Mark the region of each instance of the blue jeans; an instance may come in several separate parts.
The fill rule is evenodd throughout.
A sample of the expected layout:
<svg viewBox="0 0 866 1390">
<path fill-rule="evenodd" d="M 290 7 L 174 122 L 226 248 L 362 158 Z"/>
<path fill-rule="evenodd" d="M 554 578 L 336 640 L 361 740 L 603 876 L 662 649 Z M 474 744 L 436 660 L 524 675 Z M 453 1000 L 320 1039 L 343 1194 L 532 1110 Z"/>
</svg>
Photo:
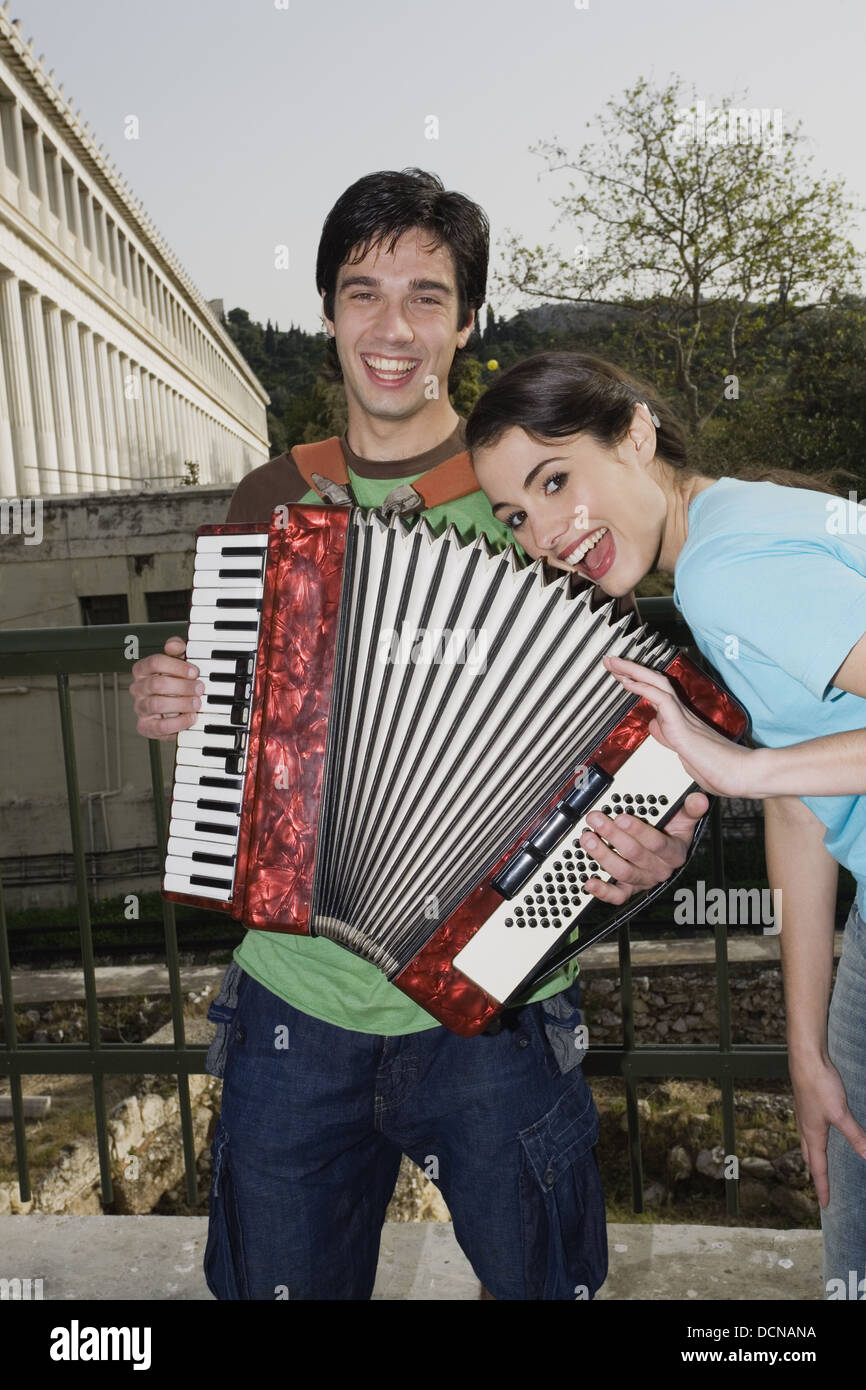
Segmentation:
<svg viewBox="0 0 866 1390">
<path fill-rule="evenodd" d="M 830 1200 L 822 1215 L 824 1247 L 823 1270 L 826 1296 L 866 1298 L 866 1164 L 835 1127 L 830 1127 L 828 1143 L 828 1173 Z M 844 1082 L 849 1108 L 860 1126 L 866 1129 L 866 925 L 854 903 L 845 926 L 843 946 L 831 1002 L 828 1027 L 829 1055 Z"/>
<path fill-rule="evenodd" d="M 222 1112 L 214 1138 L 210 1223 L 204 1265 L 208 1287 L 218 1300 L 366 1300 L 373 1291 L 384 1216 L 404 1152 L 437 1183 L 451 1214 L 456 1238 L 483 1284 L 498 1299 L 529 1300 L 591 1298 L 607 1276 L 607 1246 L 603 1195 L 594 1150 L 598 1132 L 598 1114 L 578 1060 L 563 1047 L 580 1021 L 575 990 L 523 1008 L 513 1029 L 465 1040 L 439 1026 L 406 1036 L 381 1036 L 341 1029 L 300 1012 L 241 971 L 235 1006 L 213 1015 L 227 1024 L 221 1058 L 224 1074 Z"/>
</svg>

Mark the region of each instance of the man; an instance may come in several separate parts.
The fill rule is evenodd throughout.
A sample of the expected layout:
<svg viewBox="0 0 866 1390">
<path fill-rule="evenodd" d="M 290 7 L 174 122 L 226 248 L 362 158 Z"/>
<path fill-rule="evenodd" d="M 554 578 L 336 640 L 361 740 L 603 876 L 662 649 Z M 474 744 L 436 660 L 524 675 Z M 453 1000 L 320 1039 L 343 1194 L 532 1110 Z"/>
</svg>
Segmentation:
<svg viewBox="0 0 866 1390">
<path fill-rule="evenodd" d="M 382 1223 L 404 1152 L 436 1179 L 449 1208 L 458 1241 L 494 1298 L 591 1298 L 607 1274 L 604 1206 L 594 1153 L 598 1120 L 572 1036 L 580 1018 L 571 970 L 550 981 L 495 1034 L 464 1040 L 444 1029 L 370 964 L 329 940 L 251 930 L 238 949 L 210 1016 L 220 1023 L 208 1069 L 224 1076 L 223 1107 L 213 1146 L 214 1170 L 205 1270 L 212 1293 L 224 1299 L 367 1299 L 373 1289 Z M 317 262 L 317 281 L 334 364 L 345 385 L 349 423 L 341 444 L 352 498 L 362 507 L 378 506 L 463 450 L 463 424 L 449 402 L 448 381 L 456 353 L 465 349 L 487 290 L 488 228 L 483 210 L 430 175 L 416 170 L 370 174 L 344 192 L 325 222 Z M 626 828 L 599 816 L 604 838 L 583 841 L 618 884 L 594 881 L 594 895 L 614 904 L 665 879 L 682 863 L 706 798 L 695 794 L 665 834 L 639 823 Z M 136 664 L 132 689 L 142 735 L 171 738 L 196 718 L 196 671 L 183 661 L 183 643 L 174 638 L 163 653 Z M 247 474 L 233 495 L 229 521 L 267 521 L 278 503 L 316 500 L 287 454 Z M 468 539 L 483 531 L 497 549 L 507 544 L 507 534 L 477 490 L 425 510 L 434 529 L 452 523 Z"/>
</svg>

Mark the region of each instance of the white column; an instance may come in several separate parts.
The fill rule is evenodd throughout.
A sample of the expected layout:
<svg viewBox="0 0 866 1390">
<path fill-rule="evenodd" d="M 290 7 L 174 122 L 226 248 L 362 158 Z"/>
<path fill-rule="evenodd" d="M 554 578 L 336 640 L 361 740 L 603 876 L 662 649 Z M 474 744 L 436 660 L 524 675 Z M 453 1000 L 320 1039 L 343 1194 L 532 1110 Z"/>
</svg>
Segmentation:
<svg viewBox="0 0 866 1390">
<path fill-rule="evenodd" d="M 5 346 L 2 331 L 0 331 L 0 495 L 8 499 L 19 495 L 15 466 L 10 411 L 6 387 L 6 373 L 4 367 Z"/>
<path fill-rule="evenodd" d="M 44 149 L 41 128 L 37 125 L 34 135 L 35 161 L 36 165 L 38 195 L 46 213 L 51 211 L 49 198 Z"/>
<path fill-rule="evenodd" d="M 119 473 L 119 485 L 122 489 L 128 486 L 131 477 L 130 454 L 130 443 L 128 433 L 128 426 L 120 357 L 118 350 L 112 346 L 105 344 L 107 349 L 117 446 Z"/>
<path fill-rule="evenodd" d="M 59 476 L 59 490 L 63 493 L 76 493 L 78 489 L 77 471 L 74 444 L 72 410 L 60 307 L 51 303 L 45 303 L 44 324 L 54 422 L 54 434 Z"/>
<path fill-rule="evenodd" d="M 9 274 L 0 278 L 0 329 L 6 360 L 9 418 L 18 487 L 22 495 L 35 496 L 39 495 L 39 476 L 31 389 L 22 313 L 19 282 L 16 276 Z"/>
<path fill-rule="evenodd" d="M 154 481 L 164 478 L 165 448 L 156 401 L 156 382 L 149 372 L 143 372 L 143 396 L 144 412 L 148 449 L 148 459 L 147 476 Z"/>
<path fill-rule="evenodd" d="M 23 125 L 22 109 L 19 101 L 15 99 L 11 104 L 12 108 L 13 138 L 19 182 L 19 205 L 29 212 L 29 207 L 26 199 L 30 193 Z"/>
<path fill-rule="evenodd" d="M 78 491 L 86 492 L 106 487 L 104 477 L 95 482 L 94 473 L 104 474 L 104 458 L 102 446 L 102 432 L 100 427 L 98 448 L 95 434 L 91 439 L 88 421 L 87 389 L 82 359 L 82 345 L 77 321 L 70 314 L 62 314 L 62 328 L 68 374 L 71 416 Z"/>
<path fill-rule="evenodd" d="M 49 157 L 51 168 L 50 177 L 54 179 L 56 200 L 59 209 L 58 215 L 61 226 L 67 230 L 71 230 L 69 226 L 62 172 L 62 161 L 59 149 L 55 149 Z"/>
<path fill-rule="evenodd" d="M 98 482 L 99 489 L 118 490 L 120 486 L 120 460 L 111 366 L 109 361 L 107 343 L 103 338 L 96 338 L 88 328 L 82 335 L 82 350 L 92 438 L 96 439 L 98 433 L 102 434 L 105 474 Z"/>
<path fill-rule="evenodd" d="M 25 336 L 29 349 L 37 454 L 40 476 L 40 487 L 43 494 L 55 494 L 61 491 L 52 396 L 52 390 L 41 298 L 38 292 L 25 287 L 22 302 Z"/>
<path fill-rule="evenodd" d="M 153 459 L 154 455 L 152 438 L 148 433 L 145 398 L 144 373 L 139 363 L 130 367 L 135 380 L 136 393 L 133 399 L 139 448 L 139 476 L 142 481 L 150 480 L 155 472 Z"/>
<path fill-rule="evenodd" d="M 174 411 L 173 392 L 164 384 L 161 388 L 161 403 L 168 443 L 168 460 L 167 477 L 172 487 L 178 485 L 181 469 L 180 446 L 177 431 L 177 424 Z"/>
<path fill-rule="evenodd" d="M 139 422 L 140 398 L 140 379 L 136 374 L 135 366 L 128 356 L 122 353 L 120 357 L 123 386 L 123 396 L 126 412 L 130 457 L 130 478 L 134 484 L 143 477 L 144 442 L 140 435 Z"/>
</svg>

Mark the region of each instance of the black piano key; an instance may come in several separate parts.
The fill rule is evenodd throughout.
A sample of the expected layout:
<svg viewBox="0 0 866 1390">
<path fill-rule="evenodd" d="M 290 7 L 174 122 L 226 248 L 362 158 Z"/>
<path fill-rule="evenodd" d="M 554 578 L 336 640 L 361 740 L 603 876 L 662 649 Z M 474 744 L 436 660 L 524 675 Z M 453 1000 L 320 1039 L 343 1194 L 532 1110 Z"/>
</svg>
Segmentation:
<svg viewBox="0 0 866 1390">
<path fill-rule="evenodd" d="M 235 650 L 214 648 L 210 653 L 209 659 L 213 661 L 223 661 L 236 662 L 238 674 L 242 674 L 242 668 L 248 672 L 252 672 L 252 664 L 255 657 L 255 651 L 242 652 L 240 653 Z"/>
<path fill-rule="evenodd" d="M 189 880 L 191 885 L 211 887 L 231 890 L 232 886 L 232 880 L 201 875 L 191 875 Z"/>
<path fill-rule="evenodd" d="M 212 810 L 232 812 L 237 813 L 240 809 L 239 803 L 214 799 L 200 798 L 195 803 L 198 808 L 204 810 Z"/>
<path fill-rule="evenodd" d="M 209 774 L 207 774 L 198 779 L 198 785 L 204 787 L 215 787 L 241 790 L 243 784 L 240 778 L 221 777 Z"/>
<path fill-rule="evenodd" d="M 241 578 L 245 579 L 260 580 L 262 577 L 264 565 L 254 569 L 219 569 L 217 572 L 219 579 L 228 578 L 232 578 L 236 579 Z"/>
<path fill-rule="evenodd" d="M 258 625 L 253 622 L 234 622 L 227 620 L 217 620 L 212 624 L 214 631 L 219 631 L 256 632 Z M 250 607 L 247 603 L 246 607 Z"/>
<path fill-rule="evenodd" d="M 235 837 L 238 828 L 204 821 L 196 821 L 194 824 L 194 829 L 197 833 L 208 834 L 216 834 Z"/>
<path fill-rule="evenodd" d="M 192 853 L 191 858 L 192 861 L 221 865 L 232 867 L 235 860 L 235 855 L 223 856 L 213 853 L 197 850 Z"/>
<path fill-rule="evenodd" d="M 244 598 L 225 596 L 217 598 L 215 602 L 212 606 L 229 609 L 234 608 L 248 609 L 252 608 L 257 610 L 261 610 L 261 601 Z"/>
<path fill-rule="evenodd" d="M 241 557 L 251 557 L 262 558 L 267 552 L 266 547 L 258 546 L 224 546 L 220 548 L 220 553 L 228 558 Z"/>
</svg>

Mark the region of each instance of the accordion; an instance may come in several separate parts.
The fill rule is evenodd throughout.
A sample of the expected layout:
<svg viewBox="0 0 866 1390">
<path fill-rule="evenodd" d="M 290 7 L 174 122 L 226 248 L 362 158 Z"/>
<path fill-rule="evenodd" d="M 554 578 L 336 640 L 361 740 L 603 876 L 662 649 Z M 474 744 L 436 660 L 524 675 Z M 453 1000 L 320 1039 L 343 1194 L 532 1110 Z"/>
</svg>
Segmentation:
<svg viewBox="0 0 866 1390">
<path fill-rule="evenodd" d="M 465 543 L 452 527 L 438 538 L 427 524 L 345 507 L 294 505 L 278 508 L 270 526 L 227 524 L 198 530 L 187 651 L 207 689 L 193 727 L 179 734 L 163 892 L 172 900 L 225 910 L 252 929 L 324 936 L 368 960 L 440 1022 L 463 1037 L 482 1032 L 555 961 L 595 898 L 583 886 L 591 876 L 608 877 L 579 843 L 588 811 L 630 812 L 661 828 L 695 787 L 676 755 L 648 734 L 653 707 L 627 692 L 600 662 L 609 653 L 664 671 L 689 707 L 732 739 L 743 737 L 748 719 L 735 700 L 663 638 L 565 574 L 554 579 L 540 562 L 522 567 L 513 548 L 494 554 L 484 537 Z"/>
</svg>

